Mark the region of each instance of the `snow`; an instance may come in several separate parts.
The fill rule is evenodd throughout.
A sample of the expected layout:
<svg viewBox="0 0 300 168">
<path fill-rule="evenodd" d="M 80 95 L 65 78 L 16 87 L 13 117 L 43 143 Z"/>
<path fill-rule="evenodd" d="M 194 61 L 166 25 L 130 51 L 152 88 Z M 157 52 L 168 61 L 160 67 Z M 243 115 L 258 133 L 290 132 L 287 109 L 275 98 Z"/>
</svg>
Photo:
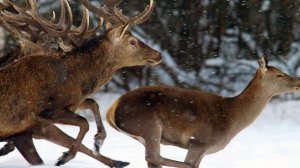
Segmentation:
<svg viewBox="0 0 300 168">
<path fill-rule="evenodd" d="M 232 141 L 225 149 L 217 153 L 204 157 L 200 167 L 204 168 L 218 168 L 222 167 L 229 168 L 264 168 L 268 167 L 277 168 L 298 168 L 300 164 L 300 131 L 298 113 L 300 102 L 296 101 L 291 101 L 287 102 L 273 102 L 268 105 L 258 119 L 251 126 L 240 133 Z M 123 134 L 116 131 L 107 125 L 104 121 L 108 136 L 101 150 L 102 154 L 111 158 L 131 162 L 129 168 L 143 168 L 147 166 L 144 158 L 144 147 L 138 142 L 130 138 Z M 34 168 L 53 168 L 56 161 L 66 149 L 43 140 L 35 140 L 35 144 L 37 149 L 46 164 L 42 166 L 34 166 Z M 62 167 L 67 168 L 101 168 L 105 166 L 99 162 L 83 154 L 79 153 L 74 159 Z M 8 155 L 0 158 L 0 168 L 31 168 L 28 164 L 16 150 Z M 173 159 L 183 161 L 186 151 L 179 148 L 168 146 L 162 146 L 162 156 Z M 101 96 L 97 95 L 94 97 L 99 101 L 102 113 L 104 113 L 114 99 L 118 98 L 118 94 L 105 94 Z M 93 136 L 96 132 L 95 122 L 90 122 L 90 130 L 86 136 L 83 143 L 92 149 L 93 143 Z M 60 126 L 64 131 L 73 136 L 77 134 L 79 128 L 67 126 Z M 4 146 L 2 142 L 0 146 Z"/>
<path fill-rule="evenodd" d="M 271 3 L 269 0 L 265 0 L 263 3 L 260 11 L 263 12 L 264 12 L 270 9 Z"/>
</svg>

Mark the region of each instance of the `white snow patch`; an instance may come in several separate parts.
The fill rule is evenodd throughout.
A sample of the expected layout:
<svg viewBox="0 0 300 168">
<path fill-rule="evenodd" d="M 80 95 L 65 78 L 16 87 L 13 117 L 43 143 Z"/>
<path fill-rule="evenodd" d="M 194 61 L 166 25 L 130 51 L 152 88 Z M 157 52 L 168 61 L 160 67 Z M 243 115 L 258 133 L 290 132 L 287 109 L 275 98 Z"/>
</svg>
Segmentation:
<svg viewBox="0 0 300 168">
<path fill-rule="evenodd" d="M 300 157 L 300 129 L 299 125 L 300 121 L 299 114 L 300 101 L 291 101 L 289 102 L 273 102 L 268 105 L 260 116 L 257 121 L 247 128 L 234 138 L 230 144 L 223 150 L 217 153 L 204 157 L 200 167 L 207 168 L 218 168 L 222 167 L 229 168 L 264 168 L 268 167 L 277 168 L 298 168 L 300 164 L 299 155 Z M 108 135 L 106 140 L 101 150 L 103 155 L 116 159 L 124 161 L 128 161 L 132 164 L 127 168 L 142 168 L 146 167 L 145 154 L 143 145 L 137 141 L 123 134 L 116 131 L 107 125 L 104 120 Z M 66 149 L 43 140 L 35 140 L 36 146 L 45 163 L 43 166 L 32 166 L 32 168 L 55 168 L 54 165 L 57 159 Z M 4 157 L 0 157 L 0 168 L 31 168 L 31 167 L 22 157 L 17 150 Z M 62 167 L 67 168 L 101 168 L 105 166 L 99 162 L 89 157 L 79 153 L 74 159 Z M 183 161 L 187 150 L 169 146 L 162 146 L 162 156 L 176 160 Z M 93 137 L 96 132 L 95 123 L 91 122 L 89 131 L 84 140 L 84 144 L 91 148 L 93 145 Z M 119 96 L 107 94 L 100 98 L 101 108 L 106 109 L 109 107 L 111 102 Z M 64 126 L 60 126 L 64 131 L 73 136 L 77 134 L 78 130 L 76 127 Z M 103 114 L 106 111 L 100 110 Z M 0 143 L 1 147 L 4 143 Z"/>
</svg>

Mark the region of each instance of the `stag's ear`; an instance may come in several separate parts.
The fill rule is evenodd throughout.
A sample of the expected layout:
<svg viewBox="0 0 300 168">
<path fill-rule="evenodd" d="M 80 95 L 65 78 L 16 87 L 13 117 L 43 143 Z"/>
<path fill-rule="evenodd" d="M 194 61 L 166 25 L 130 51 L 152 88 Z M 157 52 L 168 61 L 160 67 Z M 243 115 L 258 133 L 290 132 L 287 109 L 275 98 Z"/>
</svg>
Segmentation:
<svg viewBox="0 0 300 168">
<path fill-rule="evenodd" d="M 129 27 L 129 24 L 125 24 L 127 25 L 123 25 L 110 29 L 112 30 L 108 32 L 108 35 L 111 40 L 117 40 L 117 41 L 123 38 L 127 31 Z"/>
<path fill-rule="evenodd" d="M 268 60 L 266 56 L 262 56 L 264 57 L 261 57 L 258 61 L 259 66 L 262 71 L 267 71 L 268 69 Z"/>
<path fill-rule="evenodd" d="M 110 30 L 114 27 L 113 26 L 111 23 L 107 22 L 106 21 L 105 28 L 106 30 Z"/>
</svg>

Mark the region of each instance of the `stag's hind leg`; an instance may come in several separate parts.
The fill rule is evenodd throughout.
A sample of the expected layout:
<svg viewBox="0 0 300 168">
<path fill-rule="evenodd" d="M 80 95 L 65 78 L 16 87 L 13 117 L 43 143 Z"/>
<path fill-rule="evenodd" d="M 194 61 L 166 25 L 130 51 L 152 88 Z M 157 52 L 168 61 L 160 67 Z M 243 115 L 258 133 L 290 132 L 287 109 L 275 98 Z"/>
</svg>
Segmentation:
<svg viewBox="0 0 300 168">
<path fill-rule="evenodd" d="M 106 137 L 106 132 L 102 122 L 101 116 L 98 103 L 95 100 L 88 98 L 82 102 L 79 107 L 79 109 L 90 109 L 93 113 L 96 123 L 98 132 L 97 133 L 94 138 L 95 140 L 94 144 L 95 148 L 95 151 L 99 153 L 99 151 L 104 142 L 104 141 Z"/>
<path fill-rule="evenodd" d="M 40 117 L 53 122 L 63 124 L 77 126 L 81 127 L 80 128 L 78 135 L 76 139 L 69 149 L 69 151 L 64 153 L 62 157 L 60 157 L 56 165 L 62 165 L 74 158 L 83 139 L 89 128 L 88 122 L 85 118 L 78 115 L 67 109 L 63 109 L 65 110 L 49 110 L 43 111 L 40 115 Z"/>
<path fill-rule="evenodd" d="M 13 137 L 11 140 L 15 146 L 25 159 L 32 165 L 39 165 L 43 164 L 43 161 L 38 154 L 34 145 L 33 142 L 31 133 L 27 132 L 20 134 Z"/>
<path fill-rule="evenodd" d="M 33 135 L 34 138 L 43 139 L 47 140 L 54 143 L 67 148 L 70 148 L 71 146 L 75 141 L 75 139 L 66 134 L 54 125 L 51 125 L 46 127 L 37 129 L 34 130 Z M 83 153 L 99 161 L 108 166 L 112 167 L 121 168 L 126 166 L 130 164 L 127 162 L 116 161 L 106 157 L 100 154 L 94 154 L 92 150 L 88 149 L 87 147 L 82 144 L 79 147 L 78 151 Z"/>
<path fill-rule="evenodd" d="M 14 151 L 15 147 L 15 144 L 14 146 L 13 141 L 8 141 L 0 150 L 0 156 L 4 156 L 8 154 L 13 151 Z"/>
</svg>

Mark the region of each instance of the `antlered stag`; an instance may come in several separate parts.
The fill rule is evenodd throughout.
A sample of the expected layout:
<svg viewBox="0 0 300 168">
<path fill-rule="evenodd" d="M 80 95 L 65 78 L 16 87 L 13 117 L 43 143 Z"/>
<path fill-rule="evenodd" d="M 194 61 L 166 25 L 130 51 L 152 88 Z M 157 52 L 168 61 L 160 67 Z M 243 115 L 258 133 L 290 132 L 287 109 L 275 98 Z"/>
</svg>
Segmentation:
<svg viewBox="0 0 300 168">
<path fill-rule="evenodd" d="M 157 168 L 164 166 L 191 168 L 198 168 L 201 160 L 206 155 L 222 150 L 231 140 L 235 136 L 242 130 L 251 124 L 261 112 L 272 96 L 287 92 L 299 92 L 300 86 L 300 81 L 284 73 L 275 67 L 269 66 L 264 58 L 260 58 L 259 63 L 260 67 L 250 83 L 242 93 L 235 97 L 224 97 L 211 93 L 175 87 L 159 86 L 149 87 L 137 89 L 124 95 L 115 102 L 108 111 L 107 116 L 107 120 L 112 127 L 138 140 L 145 145 L 146 155 L 146 159 L 148 163 L 148 167 Z M 160 156 L 160 143 L 164 144 L 177 146 L 182 148 L 189 149 L 184 162 L 180 162 L 172 160 L 166 159 Z"/>
<path fill-rule="evenodd" d="M 1 20 L 6 27 L 14 29 L 21 42 L 21 47 L 26 48 L 28 44 L 35 45 L 32 39 L 43 44 L 36 46 L 41 48 L 43 52 L 26 52 L 27 56 L 21 58 L 0 70 L 0 77 L 2 80 L 0 83 L 0 139 L 6 139 L 20 133 L 56 123 L 66 124 L 79 126 L 80 130 L 76 140 L 69 146 L 70 150 L 59 159 L 58 165 L 64 164 L 75 156 L 83 138 L 88 129 L 88 122 L 83 118 L 73 113 L 81 104 L 85 102 L 86 98 L 111 79 L 113 72 L 123 67 L 149 64 L 152 65 L 158 64 L 161 60 L 161 55 L 130 34 L 128 30 L 131 26 L 142 23 L 148 19 L 153 9 L 153 0 L 150 0 L 150 5 L 139 15 L 131 19 L 123 15 L 117 6 L 121 1 L 105 0 L 103 2 L 104 6 L 99 8 L 93 5 L 88 0 L 82 0 L 83 18 L 81 25 L 77 28 L 72 25 L 73 18 L 71 9 L 67 0 L 61 0 L 61 16 L 58 23 L 55 23 L 55 16 L 49 21 L 39 16 L 38 14 L 35 0 L 27 0 L 28 7 L 24 9 L 8 1 L 17 12 L 17 14 L 9 11 L 1 11 L 2 16 Z M 93 30 L 89 30 L 88 9 L 106 20 L 106 24 L 107 30 L 104 35 L 89 39 L 97 33 L 102 24 L 101 18 L 98 27 Z M 58 42 L 58 46 L 64 51 L 51 51 L 47 45 L 52 41 Z M 51 139 L 55 142 L 62 143 L 69 138 L 62 133 L 64 140 Z M 106 162 L 106 164 L 114 168 L 115 162 Z M 39 132 L 48 131 L 46 127 Z M 46 40 L 44 34 L 49 36 Z"/>
<path fill-rule="evenodd" d="M 43 32 L 38 33 L 38 29 L 33 31 L 25 26 L 29 26 L 21 22 L 14 22 L 13 24 L 9 24 L 11 17 L 11 15 L 19 11 L 19 12 L 26 13 L 26 12 L 9 1 L 3 1 L 0 5 L 0 11 L 4 12 L 0 14 L 0 23 L 7 31 L 11 32 L 21 45 L 15 49 L 8 52 L 0 59 L 0 67 L 3 67 L 24 56 L 28 54 L 31 56 L 44 54 L 51 51 L 50 46 L 53 45 L 53 41 L 48 41 L 49 45 L 47 42 L 42 40 L 45 39 L 50 38 L 48 33 Z M 95 145 L 97 152 L 98 152 L 106 136 L 105 130 L 103 126 L 99 110 L 99 106 L 95 100 L 88 98 L 81 103 L 81 109 L 89 109 L 92 111 L 96 121 L 98 132 L 95 136 Z M 101 17 L 100 21 L 96 29 L 85 34 L 82 30 L 88 28 L 88 24 L 89 14 L 87 9 L 83 7 L 83 19 L 78 31 L 77 35 L 84 35 L 84 39 L 96 33 L 101 27 L 103 21 Z M 68 8 L 62 0 L 61 1 L 61 13 L 65 15 L 66 8 Z M 59 23 L 64 23 L 66 16 L 62 15 L 61 16 Z M 45 36 L 37 36 L 37 34 L 41 35 L 41 33 Z M 61 47 L 64 48 L 73 48 L 71 47 Z M 10 12 L 10 15 L 7 15 L 7 12 Z M 11 146 L 12 142 L 8 145 Z M 73 16 L 69 16 L 70 19 Z M 80 39 L 80 36 L 76 37 Z M 9 147 L 11 149 L 13 148 Z"/>
</svg>

